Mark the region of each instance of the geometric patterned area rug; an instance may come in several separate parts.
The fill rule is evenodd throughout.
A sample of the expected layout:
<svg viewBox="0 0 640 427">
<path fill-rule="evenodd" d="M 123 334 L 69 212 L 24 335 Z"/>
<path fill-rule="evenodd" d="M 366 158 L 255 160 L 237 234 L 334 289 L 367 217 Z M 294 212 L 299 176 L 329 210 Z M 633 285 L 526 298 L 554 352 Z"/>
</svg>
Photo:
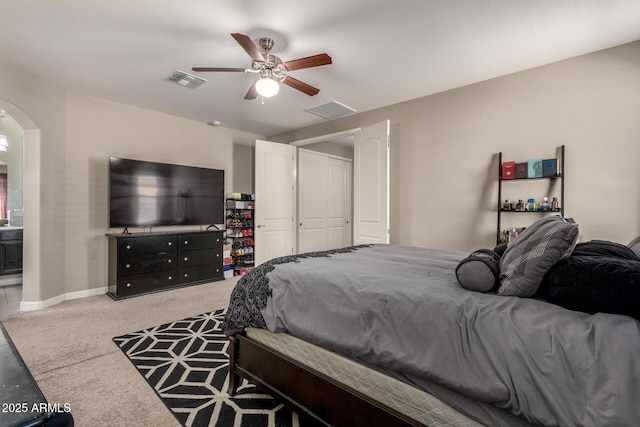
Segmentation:
<svg viewBox="0 0 640 427">
<path fill-rule="evenodd" d="M 229 371 L 228 346 L 229 341 L 220 328 L 225 313 L 223 309 L 112 338 L 182 425 L 188 427 L 212 426 L 221 427 L 302 427 L 297 414 L 243 379 L 235 396 L 231 397 L 227 392 Z"/>
</svg>

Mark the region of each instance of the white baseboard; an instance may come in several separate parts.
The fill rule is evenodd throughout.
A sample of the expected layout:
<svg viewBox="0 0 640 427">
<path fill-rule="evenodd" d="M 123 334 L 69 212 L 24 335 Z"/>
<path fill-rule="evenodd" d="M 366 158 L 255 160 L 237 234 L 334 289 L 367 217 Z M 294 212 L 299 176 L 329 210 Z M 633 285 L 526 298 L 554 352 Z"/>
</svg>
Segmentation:
<svg viewBox="0 0 640 427">
<path fill-rule="evenodd" d="M 72 292 L 64 294 L 42 301 L 20 301 L 20 310 L 21 312 L 42 310 L 65 301 L 70 300 L 94 296 L 106 294 L 107 290 L 106 286 L 98 288 Z"/>
</svg>

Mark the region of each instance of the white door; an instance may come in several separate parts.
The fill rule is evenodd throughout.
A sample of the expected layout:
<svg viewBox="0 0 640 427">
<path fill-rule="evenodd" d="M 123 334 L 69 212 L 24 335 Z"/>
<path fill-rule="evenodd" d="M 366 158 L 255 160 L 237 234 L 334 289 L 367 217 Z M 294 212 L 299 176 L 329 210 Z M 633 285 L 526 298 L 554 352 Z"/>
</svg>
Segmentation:
<svg viewBox="0 0 640 427">
<path fill-rule="evenodd" d="M 299 223 L 298 236 L 298 251 L 302 253 L 327 249 L 327 228 L 326 207 L 328 202 L 325 189 L 328 183 L 327 168 L 327 156 L 323 154 L 301 149 L 298 152 L 298 175 L 299 179 L 298 204 L 299 210 L 298 219 Z"/>
<path fill-rule="evenodd" d="M 354 140 L 354 219 L 353 223 L 354 235 L 353 245 L 373 243 L 389 243 L 389 150 L 390 146 L 389 129 L 389 121 L 387 120 L 356 132 Z"/>
<path fill-rule="evenodd" d="M 264 141 L 256 140 L 255 157 L 255 252 L 255 266 L 278 256 L 290 255 L 294 253 L 294 178 L 294 165 L 295 147 L 289 145 Z"/>
<path fill-rule="evenodd" d="M 352 166 L 350 160 L 331 157 L 328 157 L 328 180 L 327 211 L 328 245 L 327 249 L 331 249 L 352 246 L 351 207 L 351 198 L 352 194 L 351 187 Z"/>
<path fill-rule="evenodd" d="M 304 149 L 300 149 L 298 153 L 298 204 L 299 208 L 298 217 L 298 251 L 301 253 L 339 248 L 351 245 L 351 164 L 350 160 Z"/>
</svg>

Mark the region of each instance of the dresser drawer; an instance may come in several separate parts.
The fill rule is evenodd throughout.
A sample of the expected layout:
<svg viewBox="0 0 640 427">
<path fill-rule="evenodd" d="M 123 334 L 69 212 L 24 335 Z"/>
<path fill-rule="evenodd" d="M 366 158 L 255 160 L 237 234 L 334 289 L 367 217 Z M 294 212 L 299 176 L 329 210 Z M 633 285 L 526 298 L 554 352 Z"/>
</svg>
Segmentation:
<svg viewBox="0 0 640 427">
<path fill-rule="evenodd" d="M 219 265 L 205 265 L 180 268 L 178 270 L 178 283 L 180 284 L 184 283 L 219 279 L 224 277 L 221 264 Z"/>
<path fill-rule="evenodd" d="M 202 249 L 204 250 L 185 251 L 181 251 L 179 255 L 178 262 L 179 267 L 195 266 L 200 265 L 214 264 L 218 265 L 221 261 L 221 253 L 219 250 L 211 249 Z"/>
<path fill-rule="evenodd" d="M 172 269 L 175 271 L 177 254 L 169 252 L 168 253 L 134 256 L 123 259 L 118 265 L 118 276 L 127 276 L 132 275 Z"/>
<path fill-rule="evenodd" d="M 23 230 L 11 230 L 7 231 L 2 231 L 0 234 L 0 238 L 2 241 L 17 240 L 23 240 Z"/>
<path fill-rule="evenodd" d="M 182 234 L 178 235 L 178 245 L 181 251 L 184 250 L 195 250 L 211 248 L 222 247 L 222 242 L 221 233 L 215 232 L 211 232 L 209 233 L 187 234 Z"/>
<path fill-rule="evenodd" d="M 169 235 L 165 236 L 155 236 L 118 239 L 118 257 L 142 255 L 153 253 L 172 252 L 176 252 L 176 244 L 177 240 L 175 235 Z"/>
<path fill-rule="evenodd" d="M 164 271 L 120 277 L 117 284 L 117 297 L 123 297 L 151 291 L 160 290 L 165 287 L 171 286 L 178 283 L 175 270 L 171 271 Z"/>
</svg>

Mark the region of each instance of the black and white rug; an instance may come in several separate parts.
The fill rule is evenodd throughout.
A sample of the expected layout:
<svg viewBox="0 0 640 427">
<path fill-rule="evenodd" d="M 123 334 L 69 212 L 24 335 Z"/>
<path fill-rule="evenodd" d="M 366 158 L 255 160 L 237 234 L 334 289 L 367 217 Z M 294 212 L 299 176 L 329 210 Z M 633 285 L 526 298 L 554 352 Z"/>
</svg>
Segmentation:
<svg viewBox="0 0 640 427">
<path fill-rule="evenodd" d="M 269 395 L 262 393 L 254 386 L 243 380 L 235 396 L 231 397 L 227 394 L 228 378 L 228 339 L 219 329 L 224 317 L 224 309 L 196 316 L 113 338 L 116 343 L 183 426 L 250 427 L 300 427 L 297 414 L 276 401 Z"/>
</svg>

